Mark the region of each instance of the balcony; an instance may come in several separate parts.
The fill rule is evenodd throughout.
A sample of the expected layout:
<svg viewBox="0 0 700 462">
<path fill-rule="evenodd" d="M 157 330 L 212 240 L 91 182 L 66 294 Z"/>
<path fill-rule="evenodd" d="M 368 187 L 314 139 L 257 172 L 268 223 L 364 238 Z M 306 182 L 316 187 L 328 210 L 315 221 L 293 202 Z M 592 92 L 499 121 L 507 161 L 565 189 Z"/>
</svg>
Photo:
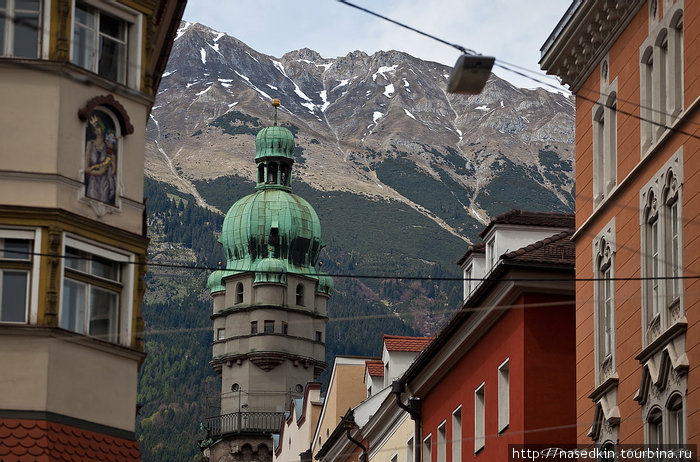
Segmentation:
<svg viewBox="0 0 700 462">
<path fill-rule="evenodd" d="M 281 421 L 284 416 L 284 412 L 235 412 L 226 414 L 207 417 L 205 418 L 204 427 L 207 432 L 207 437 L 213 437 L 235 433 L 275 433 L 280 430 Z"/>
</svg>

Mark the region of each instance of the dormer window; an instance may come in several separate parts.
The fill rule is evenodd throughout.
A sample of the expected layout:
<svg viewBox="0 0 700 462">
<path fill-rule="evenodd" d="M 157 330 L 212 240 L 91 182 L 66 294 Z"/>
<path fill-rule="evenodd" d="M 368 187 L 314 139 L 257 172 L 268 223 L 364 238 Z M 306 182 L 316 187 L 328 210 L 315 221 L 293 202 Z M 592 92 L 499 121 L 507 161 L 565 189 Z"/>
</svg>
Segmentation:
<svg viewBox="0 0 700 462">
<path fill-rule="evenodd" d="M 41 0 L 1 0 L 0 5 L 0 56 L 23 58 L 39 58 L 39 52 L 41 29 Z"/>
<path fill-rule="evenodd" d="M 488 241 L 486 251 L 488 268 L 489 270 L 494 267 L 496 263 L 495 250 L 495 236 Z"/>
</svg>

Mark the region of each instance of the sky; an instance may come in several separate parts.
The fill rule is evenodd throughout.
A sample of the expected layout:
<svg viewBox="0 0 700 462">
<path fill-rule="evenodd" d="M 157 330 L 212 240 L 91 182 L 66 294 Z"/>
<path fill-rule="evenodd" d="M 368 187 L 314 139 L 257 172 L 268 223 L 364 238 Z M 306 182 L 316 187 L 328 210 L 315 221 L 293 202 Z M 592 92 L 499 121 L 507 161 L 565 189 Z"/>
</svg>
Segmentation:
<svg viewBox="0 0 700 462">
<path fill-rule="evenodd" d="M 453 66 L 460 55 L 458 50 L 333 0 L 188 0 L 183 20 L 197 22 L 239 39 L 257 51 L 280 58 L 286 52 L 306 47 L 319 52 L 323 57 L 332 58 L 345 55 L 352 51 L 360 50 L 370 54 L 380 50 L 400 50 L 422 59 Z M 540 48 L 570 5 L 570 0 L 385 0 L 381 1 L 347 0 L 356 4 L 481 54 L 497 57 L 497 62 L 513 64 L 535 71 L 539 71 Z M 493 72 L 518 87 L 531 88 L 544 85 L 496 67 Z M 540 72 L 537 79 L 557 86 L 557 80 Z"/>
</svg>

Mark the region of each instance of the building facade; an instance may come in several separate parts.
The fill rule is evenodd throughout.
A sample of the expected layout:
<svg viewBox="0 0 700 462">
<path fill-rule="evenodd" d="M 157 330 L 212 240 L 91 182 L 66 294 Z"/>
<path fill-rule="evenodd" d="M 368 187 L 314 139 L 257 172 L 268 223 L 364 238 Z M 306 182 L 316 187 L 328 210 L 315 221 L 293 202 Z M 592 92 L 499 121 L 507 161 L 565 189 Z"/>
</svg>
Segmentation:
<svg viewBox="0 0 700 462">
<path fill-rule="evenodd" d="M 695 411 L 700 401 L 698 389 L 700 349 L 697 278 L 700 267 L 697 250 L 700 186 L 695 180 L 700 169 L 698 115 L 700 67 L 700 3 L 685 0 L 654 0 L 621 2 L 575 2 L 542 48 L 541 65 L 548 73 L 558 75 L 576 96 L 576 217 L 577 335 L 577 399 L 578 441 L 582 444 L 672 444 L 697 443 L 700 432 L 700 417 Z"/>
<path fill-rule="evenodd" d="M 280 420 L 293 399 L 302 397 L 306 384 L 313 381 L 324 370 L 326 307 L 334 282 L 317 268 L 320 251 L 324 247 L 319 220 L 313 208 L 304 199 L 291 193 L 294 138 L 290 131 L 276 124 L 275 114 L 275 125 L 261 130 L 256 137 L 257 184 L 254 193 L 237 201 L 226 214 L 220 239 L 227 260 L 225 269 L 213 272 L 208 281 L 213 301 L 214 334 L 212 367 L 223 378 L 218 413 L 205 419 L 209 436 L 215 442 L 205 449 L 212 461 L 241 460 L 271 461 L 273 452 L 271 434 L 279 430 Z M 276 110 L 280 100 L 272 100 Z"/>
<path fill-rule="evenodd" d="M 137 373 L 144 356 L 141 310 L 147 245 L 143 188 L 145 131 L 147 119 L 186 2 L 148 1 L 121 1 L 11 0 L 0 3 L 0 229 L 0 433 L 0 460 L 56 460 L 69 453 L 72 460 L 139 460 L 139 451 L 135 436 Z"/>
</svg>

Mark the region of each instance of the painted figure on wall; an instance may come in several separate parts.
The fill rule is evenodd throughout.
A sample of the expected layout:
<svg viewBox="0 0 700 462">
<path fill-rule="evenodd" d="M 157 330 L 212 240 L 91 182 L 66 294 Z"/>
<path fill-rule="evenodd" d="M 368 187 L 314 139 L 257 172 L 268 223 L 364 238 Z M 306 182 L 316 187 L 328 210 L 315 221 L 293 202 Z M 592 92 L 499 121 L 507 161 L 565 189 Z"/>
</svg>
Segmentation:
<svg viewBox="0 0 700 462">
<path fill-rule="evenodd" d="M 115 205 L 116 191 L 117 159 L 118 151 L 117 140 L 114 122 L 106 113 L 96 110 L 86 126 L 86 143 L 85 152 L 86 158 L 85 179 L 86 189 L 85 196 L 111 205 Z"/>
</svg>

